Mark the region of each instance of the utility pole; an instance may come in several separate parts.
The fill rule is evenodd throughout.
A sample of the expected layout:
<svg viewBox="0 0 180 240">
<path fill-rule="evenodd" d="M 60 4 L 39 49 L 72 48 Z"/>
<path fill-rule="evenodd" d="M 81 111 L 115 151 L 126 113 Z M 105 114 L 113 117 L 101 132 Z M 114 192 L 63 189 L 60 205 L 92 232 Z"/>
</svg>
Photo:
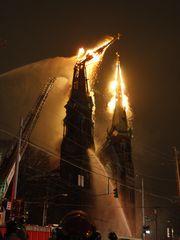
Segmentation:
<svg viewBox="0 0 180 240">
<path fill-rule="evenodd" d="M 46 226 L 47 222 L 48 213 L 49 201 L 49 180 L 47 180 L 46 191 L 46 198 L 44 199 L 43 208 L 43 213 L 42 226 Z"/>
<path fill-rule="evenodd" d="M 154 210 L 154 215 L 155 219 L 154 217 L 155 223 L 155 240 L 157 240 L 157 234 L 158 230 L 157 219 L 158 215 L 156 214 L 158 214 L 157 209 L 156 207 Z"/>
<path fill-rule="evenodd" d="M 179 157 L 179 153 L 176 148 L 177 147 L 173 147 L 175 157 L 176 167 L 176 172 L 177 180 L 178 194 L 179 199 L 180 197 L 180 164 Z M 179 203 L 180 205 L 180 200 Z"/>
<path fill-rule="evenodd" d="M 145 238 L 144 230 L 145 222 L 144 206 L 144 181 L 143 176 L 141 180 L 142 194 L 142 239 L 144 240 Z"/>
<path fill-rule="evenodd" d="M 42 226 L 46 226 L 47 222 L 47 216 L 48 206 L 48 202 L 47 198 L 44 202 L 43 209 L 43 217 Z"/>
</svg>

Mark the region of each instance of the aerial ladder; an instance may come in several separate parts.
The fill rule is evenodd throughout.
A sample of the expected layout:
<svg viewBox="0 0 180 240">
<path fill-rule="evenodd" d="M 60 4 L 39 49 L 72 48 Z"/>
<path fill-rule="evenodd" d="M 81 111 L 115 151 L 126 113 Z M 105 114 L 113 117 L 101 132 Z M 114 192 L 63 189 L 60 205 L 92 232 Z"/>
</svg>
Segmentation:
<svg viewBox="0 0 180 240">
<path fill-rule="evenodd" d="M 15 172 L 15 167 L 16 163 L 17 155 L 20 154 L 21 157 L 19 161 L 21 160 L 24 153 L 25 152 L 29 142 L 30 137 L 39 117 L 40 114 L 44 104 L 53 85 L 56 79 L 55 77 L 54 77 L 49 79 L 49 80 L 43 89 L 41 94 L 38 97 L 34 105 L 27 115 L 23 122 L 23 126 L 21 126 L 21 132 L 22 130 L 21 137 L 21 141 L 20 150 L 19 147 L 19 141 L 18 137 L 15 138 L 10 148 L 7 152 L 4 158 L 0 167 L 0 207 L 1 207 L 3 199 L 5 198 L 7 191 L 12 180 Z M 19 149 L 19 153 L 18 152 Z"/>
</svg>

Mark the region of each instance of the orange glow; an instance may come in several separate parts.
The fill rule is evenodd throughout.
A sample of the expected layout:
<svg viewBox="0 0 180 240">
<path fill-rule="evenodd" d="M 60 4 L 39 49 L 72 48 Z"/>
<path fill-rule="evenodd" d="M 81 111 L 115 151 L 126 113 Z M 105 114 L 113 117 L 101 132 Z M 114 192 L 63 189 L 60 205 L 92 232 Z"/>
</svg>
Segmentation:
<svg viewBox="0 0 180 240">
<path fill-rule="evenodd" d="M 127 112 L 129 109 L 129 104 L 127 95 L 125 94 L 126 88 L 125 90 L 125 85 L 122 75 L 122 71 L 120 67 L 120 66 L 119 64 L 120 72 L 120 82 L 122 97 L 122 103 L 123 109 L 124 107 Z"/>
<path fill-rule="evenodd" d="M 113 113 L 115 108 L 116 102 L 116 101 L 115 97 L 112 97 L 108 104 L 108 111 L 111 113 Z"/>
<path fill-rule="evenodd" d="M 100 63 L 107 48 L 118 38 L 114 38 L 109 36 L 110 37 L 107 37 L 102 41 L 97 44 L 95 48 L 84 50 L 84 48 L 80 48 L 77 55 L 77 64 L 85 63 L 86 65 L 86 69 L 88 78 L 92 80 L 90 82 L 88 81 L 89 88 L 90 90 L 90 94 L 93 99 L 93 103 L 94 101 L 94 94 L 92 89 L 93 83 L 94 85 L 94 80 L 96 76 L 97 69 Z M 94 105 L 94 111 L 95 109 L 95 103 Z"/>
<path fill-rule="evenodd" d="M 101 55 L 97 53 L 94 53 L 94 50 L 87 50 L 86 53 L 86 55 L 89 55 L 93 57 L 92 60 L 91 59 L 89 63 L 92 63 L 99 62 L 101 58 Z"/>
<path fill-rule="evenodd" d="M 90 63 L 94 63 L 99 62 L 104 54 L 105 51 L 110 44 L 112 44 L 112 42 L 114 38 L 112 37 L 108 37 L 100 43 L 94 48 L 93 49 L 89 49 L 85 51 L 84 48 L 80 48 L 77 55 L 77 59 L 79 63 L 83 62 L 84 61 L 89 65 Z"/>
<path fill-rule="evenodd" d="M 105 52 L 109 45 L 111 45 L 115 40 L 115 38 L 108 36 L 102 41 L 98 43 L 97 44 L 95 48 L 85 50 L 84 48 L 80 48 L 78 52 L 76 57 L 77 61 L 77 65 L 79 63 L 85 62 L 86 66 L 86 69 L 88 77 L 88 78 L 92 80 L 88 83 L 90 85 L 90 89 L 94 82 L 94 80 L 96 76 L 97 69 L 102 59 Z"/>
<path fill-rule="evenodd" d="M 113 113 L 116 105 L 116 102 L 120 100 L 123 108 L 124 108 L 128 115 L 129 116 L 132 114 L 130 108 L 128 98 L 126 92 L 126 88 L 125 83 L 123 79 L 122 72 L 119 61 L 117 61 L 116 68 L 115 76 L 115 80 L 111 82 L 109 86 L 109 90 L 112 95 L 112 97 L 108 104 L 108 111 L 111 113 Z"/>
<path fill-rule="evenodd" d="M 80 48 L 78 52 L 77 57 L 79 59 L 84 55 L 85 51 L 85 49 L 84 48 Z"/>
<path fill-rule="evenodd" d="M 85 51 L 84 48 L 80 48 L 77 55 L 77 64 L 80 64 L 84 62 L 86 65 L 86 69 L 88 77 L 88 78 L 92 80 L 89 82 L 88 80 L 88 84 L 90 92 L 89 92 L 93 100 L 93 104 L 94 102 L 94 93 L 92 89 L 93 82 L 96 76 L 97 69 L 102 58 L 106 50 L 111 43 L 112 45 L 112 42 L 114 38 L 112 37 L 108 37 L 98 44 L 97 44 L 95 48 L 91 49 L 89 49 Z M 93 112 L 94 114 L 95 109 L 95 105 L 94 103 Z"/>
</svg>

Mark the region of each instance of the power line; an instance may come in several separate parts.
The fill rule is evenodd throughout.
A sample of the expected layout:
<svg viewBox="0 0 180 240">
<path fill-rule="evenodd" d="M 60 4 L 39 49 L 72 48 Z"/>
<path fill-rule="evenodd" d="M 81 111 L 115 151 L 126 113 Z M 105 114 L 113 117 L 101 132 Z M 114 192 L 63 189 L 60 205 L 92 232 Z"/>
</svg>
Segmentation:
<svg viewBox="0 0 180 240">
<path fill-rule="evenodd" d="M 135 175 L 139 175 L 149 178 L 156 180 L 163 181 L 174 182 L 177 180 L 171 180 L 169 179 L 156 177 L 140 173 L 136 171 L 132 171 Z M 66 136 L 67 139 L 69 140 L 74 144 L 75 144 L 85 150 L 87 149 L 82 145 L 76 142 L 72 139 Z M 38 146 L 30 142 L 29 143 L 29 144 L 42 151 L 47 153 L 47 150 L 45 148 L 41 147 Z M 9 132 L 2 129 L 0 129 L 0 131 L 5 133 L 11 136 L 16 138 L 17 139 L 19 138 L 14 135 L 10 133 Z M 59 159 L 59 158 L 60 157 L 55 154 L 49 151 L 48 150 L 48 154 L 50 154 L 55 157 Z M 114 162 L 114 165 L 118 166 L 116 167 L 121 167 L 121 166 L 118 162 Z M 101 169 L 96 166 L 93 166 L 99 170 L 103 170 Z M 137 158 L 133 157 L 133 159 L 139 160 Z M 125 152 L 128 154 L 130 154 L 130 152 Z M 80 129 L 76 127 L 78 130 Z M 78 158 L 75 159 L 78 160 Z M 123 152 L 122 154 L 124 154 Z M 80 158 L 79 160 L 81 160 Z M 130 170 L 129 168 L 128 170 Z M 85 163 L 86 165 L 86 162 Z"/>
<path fill-rule="evenodd" d="M 141 190 L 134 187 L 130 186 L 126 184 L 121 183 L 118 179 L 110 177 L 110 176 L 102 174 L 103 173 L 97 173 L 96 171 L 88 170 L 85 168 L 79 166 L 65 159 L 61 158 L 61 160 L 77 168 L 86 172 L 95 174 L 103 177 L 107 179 L 109 179 L 113 181 L 118 182 L 119 185 L 130 189 L 133 190 L 138 191 L 136 192 L 141 192 Z M 30 142 L 28 142 L 29 145 L 34 147 L 39 150 L 45 152 L 45 153 L 58 159 L 60 159 L 58 155 L 49 151 L 44 148 Z M 168 200 L 168 201 L 172 202 L 172 200 L 164 196 L 163 196 L 156 194 L 149 193 L 150 195 L 155 197 L 165 199 L 163 200 Z M 12 136 L 14 135 L 4 130 L 0 129 L 0 131 Z M 18 137 L 17 136 L 13 136 L 16 137 L 18 140 Z M 145 193 L 147 193 L 146 191 Z"/>
</svg>

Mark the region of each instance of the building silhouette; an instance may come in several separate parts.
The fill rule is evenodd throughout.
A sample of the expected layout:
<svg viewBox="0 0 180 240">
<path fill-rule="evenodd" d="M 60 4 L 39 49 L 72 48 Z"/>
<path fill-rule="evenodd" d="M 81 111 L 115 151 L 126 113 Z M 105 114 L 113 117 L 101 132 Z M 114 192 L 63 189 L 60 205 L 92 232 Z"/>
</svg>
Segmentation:
<svg viewBox="0 0 180 240">
<path fill-rule="evenodd" d="M 132 158 L 132 150 L 131 146 L 132 132 L 130 127 L 129 127 L 126 110 L 123 104 L 121 84 L 120 61 L 119 56 L 117 53 L 116 72 L 116 79 L 117 83 L 116 87 L 115 106 L 113 114 L 111 128 L 108 130 L 106 139 L 98 152 L 98 154 L 108 174 L 114 181 L 114 185 L 115 197 L 119 196 L 121 203 L 122 207 L 130 227 L 132 233 L 135 233 L 135 193 L 134 186 L 135 188 L 134 173 L 134 168 Z"/>
<path fill-rule="evenodd" d="M 66 116 L 64 120 L 63 141 L 62 139 L 60 154 L 61 154 L 60 167 L 60 176 L 66 189 L 68 197 L 64 200 L 72 206 L 63 213 L 66 213 L 70 210 L 77 210 L 78 208 L 82 210 L 87 210 L 87 205 L 93 202 L 91 198 L 91 178 L 89 160 L 87 153 L 88 148 L 94 149 L 94 141 L 93 136 L 94 124 L 92 119 L 93 103 L 92 98 L 89 93 L 85 62 L 77 62 L 74 67 L 74 71 L 71 92 L 69 100 L 65 106 L 66 110 Z"/>
</svg>

